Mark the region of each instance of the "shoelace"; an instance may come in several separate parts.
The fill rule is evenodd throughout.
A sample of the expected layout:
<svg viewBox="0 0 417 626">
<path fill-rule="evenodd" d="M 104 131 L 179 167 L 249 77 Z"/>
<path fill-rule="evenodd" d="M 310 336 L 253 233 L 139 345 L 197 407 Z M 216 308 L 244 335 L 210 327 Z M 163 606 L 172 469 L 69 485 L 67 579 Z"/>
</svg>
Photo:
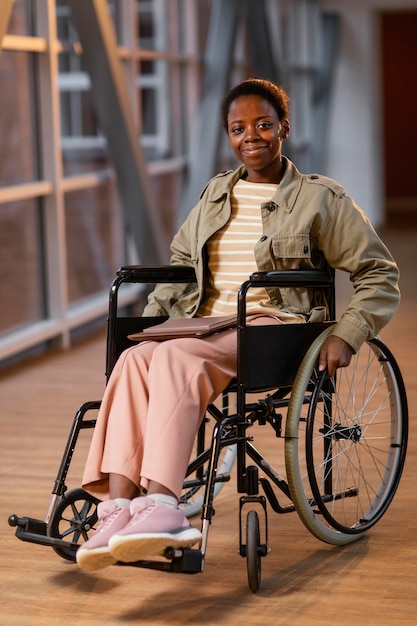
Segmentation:
<svg viewBox="0 0 417 626">
<path fill-rule="evenodd" d="M 157 505 L 154 501 L 153 503 L 135 512 L 132 516 L 126 527 L 127 528 L 134 523 L 136 523 L 142 521 L 156 508 Z"/>
<path fill-rule="evenodd" d="M 97 530 L 106 530 L 111 524 L 118 516 L 122 510 L 122 508 L 120 507 L 116 509 L 116 510 L 102 518 L 99 522 L 99 524 Z"/>
</svg>

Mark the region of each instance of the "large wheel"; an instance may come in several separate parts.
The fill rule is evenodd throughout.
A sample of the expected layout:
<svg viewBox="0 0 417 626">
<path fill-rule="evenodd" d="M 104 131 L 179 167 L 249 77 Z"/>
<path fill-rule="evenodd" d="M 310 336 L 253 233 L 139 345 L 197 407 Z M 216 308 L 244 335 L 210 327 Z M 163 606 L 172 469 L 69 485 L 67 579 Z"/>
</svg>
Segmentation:
<svg viewBox="0 0 417 626">
<path fill-rule="evenodd" d="M 259 518 L 257 512 L 254 510 L 250 510 L 247 515 L 246 536 L 246 557 L 248 581 L 250 589 L 255 593 L 259 590 L 261 583 L 261 557 L 260 552 L 261 548 L 260 543 L 260 535 Z"/>
<path fill-rule="evenodd" d="M 195 442 L 187 475 L 180 501 L 180 507 L 188 518 L 197 515 L 202 511 L 208 467 L 208 463 L 212 440 L 213 429 L 217 422 L 232 408 L 228 404 L 231 394 L 223 396 L 223 405 L 221 409 L 214 406 L 209 407 Z M 236 457 L 236 444 L 231 444 L 221 448 L 214 491 L 214 497 L 216 497 L 230 476 Z"/>
<path fill-rule="evenodd" d="M 285 452 L 286 470 L 291 497 L 302 522 L 316 537 L 331 544 L 342 545 L 354 541 L 379 520 L 389 507 L 399 483 L 405 459 L 408 430 L 408 411 L 404 384 L 397 364 L 392 354 L 379 338 L 365 342 L 348 367 L 338 369 L 334 378 L 329 379 L 325 373 L 318 373 L 316 366 L 321 347 L 330 332 L 331 328 L 320 335 L 310 348 L 301 365 L 294 384 L 287 415 Z"/>
<path fill-rule="evenodd" d="M 58 503 L 51 518 L 49 526 L 49 536 L 60 539 L 64 541 L 68 541 L 68 547 L 53 547 L 54 551 L 60 556 L 66 560 L 75 561 L 75 557 L 78 546 L 86 541 L 95 529 L 97 521 L 97 505 L 99 501 L 81 488 L 77 488 L 67 492 Z"/>
</svg>

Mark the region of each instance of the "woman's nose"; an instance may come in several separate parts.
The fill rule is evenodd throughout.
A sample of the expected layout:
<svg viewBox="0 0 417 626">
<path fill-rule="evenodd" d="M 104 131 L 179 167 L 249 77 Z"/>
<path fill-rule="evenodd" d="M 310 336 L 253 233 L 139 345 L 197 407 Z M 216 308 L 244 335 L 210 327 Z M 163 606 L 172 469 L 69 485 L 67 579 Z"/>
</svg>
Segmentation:
<svg viewBox="0 0 417 626">
<path fill-rule="evenodd" d="M 246 128 L 245 137 L 245 141 L 251 141 L 254 139 L 258 138 L 259 136 L 256 126 L 249 126 Z"/>
</svg>

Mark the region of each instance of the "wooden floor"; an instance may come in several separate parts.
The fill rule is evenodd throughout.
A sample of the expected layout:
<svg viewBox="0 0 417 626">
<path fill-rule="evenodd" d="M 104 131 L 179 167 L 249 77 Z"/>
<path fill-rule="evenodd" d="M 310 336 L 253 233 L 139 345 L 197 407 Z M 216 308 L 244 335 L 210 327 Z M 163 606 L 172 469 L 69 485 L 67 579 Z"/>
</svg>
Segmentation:
<svg viewBox="0 0 417 626">
<path fill-rule="evenodd" d="M 104 335 L 100 333 L 67 352 L 57 352 L 1 374 L 0 379 L 0 498 L 0 624 L 10 626 L 82 626 L 144 623 L 153 625 L 178 624 L 236 624 L 310 626 L 398 626 L 415 624 L 417 619 L 417 500 L 416 493 L 417 433 L 415 428 L 417 397 L 417 258 L 415 251 L 417 232 L 392 231 L 384 235 L 402 270 L 403 300 L 398 314 L 382 335 L 397 357 L 405 379 L 409 398 L 411 427 L 409 449 L 404 475 L 394 502 L 384 518 L 363 539 L 348 547 L 333 547 L 319 542 L 304 529 L 296 514 L 277 516 L 271 512 L 269 525 L 271 552 L 263 561 L 262 587 L 256 596 L 247 586 L 245 561 L 237 554 L 237 499 L 233 484 L 227 484 L 217 499 L 216 514 L 210 533 L 205 572 L 194 576 L 161 573 L 125 567 L 112 567 L 96 575 L 87 575 L 48 548 L 18 541 L 6 520 L 11 513 L 43 519 L 74 412 L 82 401 L 100 399 L 104 386 Z M 70 488 L 78 486 L 88 441 L 87 436 L 78 446 L 71 473 Z"/>
</svg>

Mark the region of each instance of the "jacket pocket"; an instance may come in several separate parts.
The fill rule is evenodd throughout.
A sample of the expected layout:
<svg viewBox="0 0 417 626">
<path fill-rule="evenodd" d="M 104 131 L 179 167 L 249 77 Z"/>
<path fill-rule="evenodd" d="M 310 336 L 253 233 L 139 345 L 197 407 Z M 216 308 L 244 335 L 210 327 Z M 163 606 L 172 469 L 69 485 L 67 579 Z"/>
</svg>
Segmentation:
<svg viewBox="0 0 417 626">
<path fill-rule="evenodd" d="M 292 236 L 288 236 L 281 238 L 274 238 L 272 242 L 272 248 L 274 259 L 275 269 L 290 269 L 307 268 L 312 267 L 311 258 L 311 244 L 309 234 L 297 234 Z"/>
<path fill-rule="evenodd" d="M 274 266 L 276 270 L 306 270 L 315 268 L 312 259 L 311 243 L 309 235 L 302 233 L 289 236 L 274 238 L 272 242 L 272 249 Z M 313 289 L 305 287 L 294 287 L 292 288 L 280 288 L 274 293 L 269 291 L 271 301 L 281 302 L 285 310 L 308 317 L 313 306 Z"/>
</svg>

